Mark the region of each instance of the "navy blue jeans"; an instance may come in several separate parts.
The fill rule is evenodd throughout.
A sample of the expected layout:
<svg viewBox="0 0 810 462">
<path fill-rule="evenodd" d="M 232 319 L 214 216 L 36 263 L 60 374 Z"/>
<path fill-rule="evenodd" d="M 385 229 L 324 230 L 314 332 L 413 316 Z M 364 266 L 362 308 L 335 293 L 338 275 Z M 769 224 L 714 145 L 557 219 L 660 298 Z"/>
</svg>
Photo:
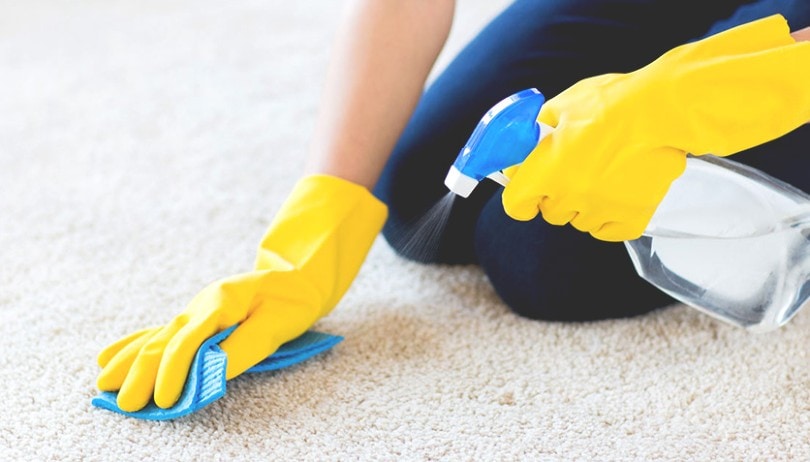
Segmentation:
<svg viewBox="0 0 810 462">
<path fill-rule="evenodd" d="M 794 30 L 810 26 L 810 0 L 516 0 L 473 39 L 427 89 L 384 170 L 374 193 L 389 205 L 390 215 L 382 233 L 403 257 L 448 264 L 479 264 L 504 302 L 517 314 L 535 319 L 577 321 L 633 316 L 668 305 L 674 301 L 637 276 L 623 244 L 602 242 L 572 228 L 547 225 L 540 217 L 530 222 L 515 221 L 506 216 L 501 205 L 501 188 L 489 181 L 482 182 L 468 199 L 456 199 L 436 250 L 430 257 L 398 238 L 412 231 L 408 228 L 448 192 L 443 183 L 444 175 L 482 115 L 494 104 L 515 92 L 534 86 L 550 98 L 584 77 L 611 72 L 629 72 L 645 65 L 673 47 L 777 12 L 785 15 Z M 810 126 L 805 126 L 780 139 L 734 156 L 734 160 L 751 165 L 804 190 L 810 192 Z"/>
</svg>

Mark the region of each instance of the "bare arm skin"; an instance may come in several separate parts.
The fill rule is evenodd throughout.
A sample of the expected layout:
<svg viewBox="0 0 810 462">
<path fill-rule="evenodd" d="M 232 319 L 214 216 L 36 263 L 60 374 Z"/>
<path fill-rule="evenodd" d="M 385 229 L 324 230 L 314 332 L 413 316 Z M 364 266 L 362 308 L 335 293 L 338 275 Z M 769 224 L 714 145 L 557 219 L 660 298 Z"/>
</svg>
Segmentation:
<svg viewBox="0 0 810 462">
<path fill-rule="evenodd" d="M 796 41 L 810 41 L 810 27 L 793 32 L 792 34 L 791 34 Z"/>
<path fill-rule="evenodd" d="M 356 0 L 350 4 L 345 18 L 337 34 L 307 166 L 307 173 L 324 173 L 340 177 L 371 189 L 376 183 L 387 159 L 422 93 L 426 79 L 449 34 L 455 7 L 455 0 Z"/>
<path fill-rule="evenodd" d="M 349 6 L 337 34 L 306 169 L 307 173 L 323 173 L 337 176 L 372 189 L 376 183 L 387 159 L 422 93 L 425 81 L 449 34 L 455 7 L 455 0 L 353 0 Z M 791 33 L 797 41 L 810 40 L 810 27 Z"/>
</svg>

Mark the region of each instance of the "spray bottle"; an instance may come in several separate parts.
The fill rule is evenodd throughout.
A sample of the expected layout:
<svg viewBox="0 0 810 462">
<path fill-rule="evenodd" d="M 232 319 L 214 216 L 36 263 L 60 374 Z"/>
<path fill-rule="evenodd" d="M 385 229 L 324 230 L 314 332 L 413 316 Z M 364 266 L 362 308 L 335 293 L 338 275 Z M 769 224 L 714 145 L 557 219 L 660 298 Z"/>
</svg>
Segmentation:
<svg viewBox="0 0 810 462">
<path fill-rule="evenodd" d="M 785 324 L 804 306 L 810 303 L 810 196 L 795 188 L 758 170 L 724 158 L 705 155 L 698 157 L 688 156 L 686 170 L 671 186 L 640 239 L 624 242 L 635 269 L 641 277 L 676 299 L 709 315 L 754 332 L 767 332 Z M 553 128 L 535 121 L 545 99 L 537 89 L 528 89 L 512 95 L 491 108 L 481 120 L 447 174 L 445 185 L 458 196 L 467 197 L 485 177 L 505 186 L 510 182 L 502 170 L 521 163 L 544 137 L 553 132 Z"/>
</svg>

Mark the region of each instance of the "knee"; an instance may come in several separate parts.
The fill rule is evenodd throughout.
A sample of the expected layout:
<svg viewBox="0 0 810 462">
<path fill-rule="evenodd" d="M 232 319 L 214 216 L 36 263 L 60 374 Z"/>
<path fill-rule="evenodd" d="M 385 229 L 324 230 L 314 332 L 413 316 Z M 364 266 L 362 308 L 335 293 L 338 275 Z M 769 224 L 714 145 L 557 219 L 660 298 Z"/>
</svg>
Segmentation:
<svg viewBox="0 0 810 462">
<path fill-rule="evenodd" d="M 484 259 L 479 256 L 481 264 L 495 291 L 510 310 L 519 316 L 535 320 L 565 322 L 584 322 L 637 316 L 674 303 L 669 296 L 651 286 L 634 274 L 630 260 L 618 261 L 613 271 L 620 273 L 622 277 L 617 278 L 610 274 L 598 274 L 588 271 L 581 271 L 567 263 L 553 263 L 522 266 L 503 259 Z M 588 264 L 581 260 L 579 264 Z"/>
<path fill-rule="evenodd" d="M 536 265 L 530 268 L 523 267 L 497 259 L 483 259 L 479 257 L 484 271 L 497 294 L 513 313 L 529 319 L 547 321 L 585 321 L 603 318 L 597 308 L 601 304 L 593 294 L 599 290 L 594 287 L 585 288 L 546 265 Z"/>
<path fill-rule="evenodd" d="M 545 225 L 538 222 L 519 222 L 507 219 L 497 223 L 479 223 L 476 233 L 475 244 L 478 261 L 498 296 L 517 315 L 535 320 L 556 321 L 570 321 L 583 316 L 582 310 L 572 310 L 571 307 L 588 307 L 588 302 L 582 290 L 577 290 L 579 284 L 568 260 L 557 260 L 547 239 L 548 233 L 556 231 L 551 229 L 539 232 Z"/>
<path fill-rule="evenodd" d="M 569 317 L 565 316 L 565 312 L 563 308 L 567 302 L 556 296 L 553 290 L 549 291 L 535 287 L 519 286 L 515 284 L 505 283 L 500 279 L 493 279 L 490 272 L 486 266 L 484 269 L 491 282 L 493 288 L 503 302 L 514 314 L 528 319 L 546 321 L 570 321 Z"/>
<path fill-rule="evenodd" d="M 647 283 L 637 275 L 623 245 L 598 241 L 587 235 L 571 228 L 547 225 L 540 217 L 530 222 L 518 222 L 505 216 L 497 203 L 497 209 L 487 206 L 478 223 L 474 242 L 478 261 L 497 294 L 514 313 L 530 319 L 550 321 L 588 321 L 635 316 L 674 303 L 670 297 Z"/>
</svg>

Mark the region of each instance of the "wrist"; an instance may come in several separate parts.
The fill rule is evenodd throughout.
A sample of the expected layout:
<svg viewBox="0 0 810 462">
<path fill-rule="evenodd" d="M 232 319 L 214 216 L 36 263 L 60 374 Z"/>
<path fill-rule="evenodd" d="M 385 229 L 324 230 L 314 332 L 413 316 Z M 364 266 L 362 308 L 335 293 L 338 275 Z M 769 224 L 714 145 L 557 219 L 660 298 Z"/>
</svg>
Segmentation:
<svg viewBox="0 0 810 462">
<path fill-rule="evenodd" d="M 255 266 L 257 270 L 290 267 L 306 275 L 307 279 L 319 286 L 319 291 L 324 297 L 324 313 L 334 306 L 348 287 L 359 269 L 387 217 L 387 207 L 364 187 L 338 177 L 321 174 L 312 174 L 300 179 L 270 225 L 261 242 Z"/>
</svg>

